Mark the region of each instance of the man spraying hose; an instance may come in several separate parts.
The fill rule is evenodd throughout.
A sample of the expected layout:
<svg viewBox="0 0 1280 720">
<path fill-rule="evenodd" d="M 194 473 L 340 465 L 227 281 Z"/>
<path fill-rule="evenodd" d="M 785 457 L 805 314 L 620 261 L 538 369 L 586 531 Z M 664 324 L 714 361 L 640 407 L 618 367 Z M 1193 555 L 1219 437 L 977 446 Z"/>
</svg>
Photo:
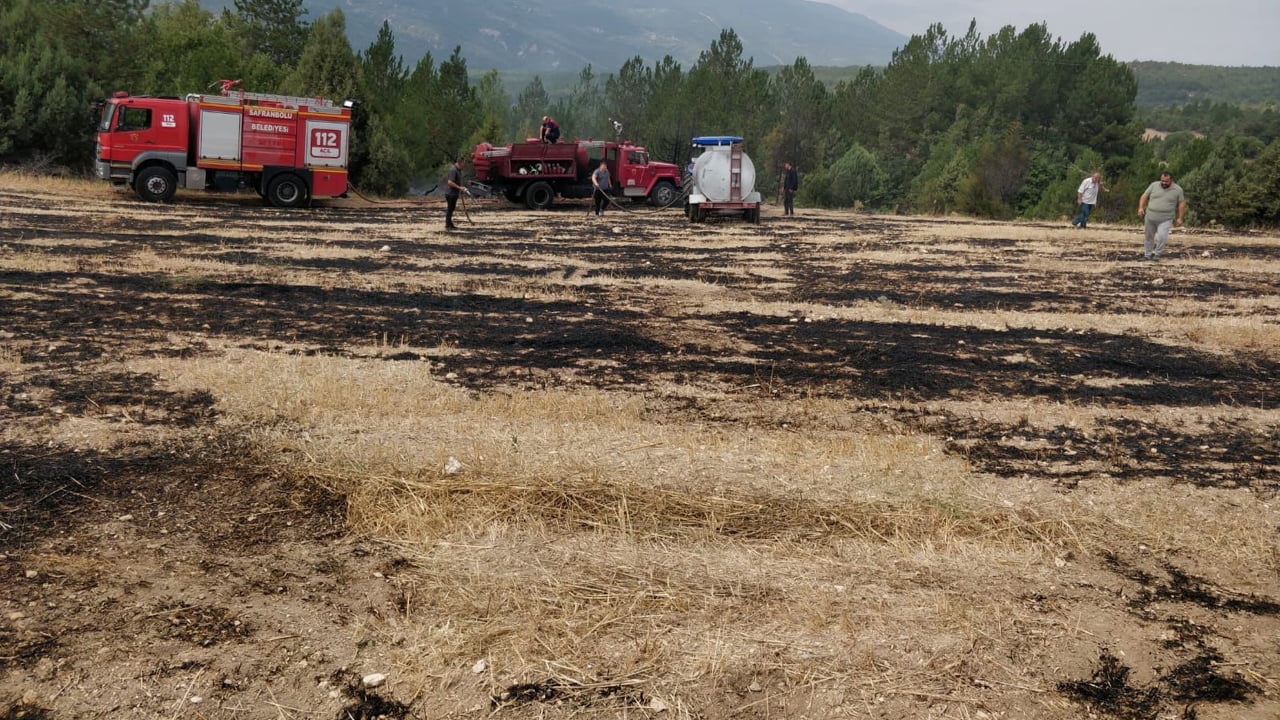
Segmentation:
<svg viewBox="0 0 1280 720">
<path fill-rule="evenodd" d="M 446 177 L 447 188 L 445 194 L 446 203 L 445 222 L 445 230 L 451 230 L 458 229 L 452 220 L 455 209 L 461 193 L 465 193 L 470 196 L 470 191 L 462 185 L 462 168 L 465 162 L 465 156 L 458 156 L 450 168 Z"/>
<path fill-rule="evenodd" d="M 609 201 L 609 191 L 611 187 L 611 180 L 607 162 L 601 159 L 597 169 L 592 173 L 591 178 L 593 189 L 594 215 L 602 216 Z"/>
</svg>

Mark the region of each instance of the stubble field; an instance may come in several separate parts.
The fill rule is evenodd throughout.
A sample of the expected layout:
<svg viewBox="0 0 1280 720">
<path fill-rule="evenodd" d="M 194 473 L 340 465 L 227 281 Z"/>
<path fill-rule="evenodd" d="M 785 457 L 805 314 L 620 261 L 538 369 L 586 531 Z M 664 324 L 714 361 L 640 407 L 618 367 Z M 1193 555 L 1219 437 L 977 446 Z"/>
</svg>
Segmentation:
<svg viewBox="0 0 1280 720">
<path fill-rule="evenodd" d="M 690 226 L 678 211 L 590 214 L 585 203 L 534 213 L 480 201 L 457 233 L 444 234 L 440 204 L 339 201 L 308 210 L 271 210 L 250 199 L 188 195 L 161 207 L 95 185 L 0 174 L 0 718 L 950 718 L 1272 719 L 1280 706 L 1280 235 L 1181 231 L 1160 263 L 1141 262 L 1139 229 L 880 216 L 803 209 L 792 219 L 767 206 L 759 227 L 731 220 Z"/>
</svg>

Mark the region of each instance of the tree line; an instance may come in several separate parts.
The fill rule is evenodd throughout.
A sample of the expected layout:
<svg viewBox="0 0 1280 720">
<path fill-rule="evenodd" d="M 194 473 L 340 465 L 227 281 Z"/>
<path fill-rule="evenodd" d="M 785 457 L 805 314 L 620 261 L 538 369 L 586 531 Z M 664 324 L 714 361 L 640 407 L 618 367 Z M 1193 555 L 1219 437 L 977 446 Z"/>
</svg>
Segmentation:
<svg viewBox="0 0 1280 720">
<path fill-rule="evenodd" d="M 1139 107 L 1167 107 L 1205 100 L 1223 103 L 1258 106 L 1270 105 L 1274 107 L 1280 100 L 1280 67 L 1234 67 L 1191 65 L 1171 62 L 1137 61 L 1130 64 L 1141 80 L 1136 100 Z"/>
<path fill-rule="evenodd" d="M 830 86 L 802 57 L 774 72 L 755 66 L 733 29 L 727 29 L 687 68 L 669 56 L 649 64 L 636 56 L 611 73 L 584 66 L 569 91 L 552 99 L 538 76 L 512 93 L 494 70 L 472 79 L 461 46 L 444 59 L 427 54 L 410 64 L 397 52 L 393 29 L 386 23 L 367 49 L 351 48 L 340 8 L 310 21 L 300 0 L 239 0 L 217 15 L 193 0 L 171 0 L 151 6 L 148 0 L 0 0 L 0 101 L 12 111 L 0 118 L 0 162 L 84 166 L 92 159 L 92 101 L 117 90 L 162 96 L 214 91 L 216 79 L 240 79 L 247 90 L 354 100 L 351 179 L 363 191 L 393 195 L 436 183 L 450 159 L 481 141 L 500 143 L 535 136 L 542 115 L 557 118 L 567 138 L 613 138 L 616 121 L 626 138 L 647 146 L 654 158 L 684 164 L 695 134 L 744 135 L 757 168 L 758 189 L 770 195 L 784 161 L 793 162 L 802 174 L 799 204 L 898 212 L 957 213 L 996 218 L 1063 218 L 1073 210 L 1076 186 L 1087 173 L 1100 169 L 1110 189 L 1095 212 L 1108 221 L 1133 219 L 1137 195 L 1167 167 L 1188 192 L 1195 222 L 1233 226 L 1280 225 L 1280 130 L 1274 110 L 1187 106 L 1166 115 L 1187 125 L 1203 115 L 1229 117 L 1208 133 L 1176 132 L 1164 139 L 1143 141 L 1144 126 L 1161 118 L 1136 107 L 1137 83 L 1132 68 L 1104 54 L 1092 33 L 1066 43 L 1041 24 L 979 36 L 974 25 L 958 36 L 935 24 L 909 40 L 883 68 L 866 67 Z"/>
</svg>

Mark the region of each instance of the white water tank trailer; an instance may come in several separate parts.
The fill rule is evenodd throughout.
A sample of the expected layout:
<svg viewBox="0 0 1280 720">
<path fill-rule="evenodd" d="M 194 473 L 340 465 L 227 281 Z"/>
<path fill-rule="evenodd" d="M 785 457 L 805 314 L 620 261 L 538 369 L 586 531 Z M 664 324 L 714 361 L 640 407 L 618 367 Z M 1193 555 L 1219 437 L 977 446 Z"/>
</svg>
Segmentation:
<svg viewBox="0 0 1280 720">
<path fill-rule="evenodd" d="M 711 215 L 740 215 L 749 222 L 759 223 L 761 195 L 754 191 L 755 171 L 753 163 L 743 149 L 743 138 L 734 136 L 701 136 L 693 138 L 693 146 L 703 151 L 694 160 L 691 189 L 686 201 L 686 215 L 691 222 L 700 222 Z"/>
</svg>

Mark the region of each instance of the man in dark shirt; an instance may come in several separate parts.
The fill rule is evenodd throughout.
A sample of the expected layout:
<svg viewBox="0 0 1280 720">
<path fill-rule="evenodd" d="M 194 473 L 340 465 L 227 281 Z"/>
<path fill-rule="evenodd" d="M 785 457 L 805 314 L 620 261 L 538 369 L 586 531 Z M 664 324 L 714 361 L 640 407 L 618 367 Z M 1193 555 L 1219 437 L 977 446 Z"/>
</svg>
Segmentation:
<svg viewBox="0 0 1280 720">
<path fill-rule="evenodd" d="M 549 143 L 554 144 L 558 139 L 560 135 L 560 130 L 558 124 L 551 117 L 543 116 L 540 134 L 540 138 L 543 143 Z"/>
<path fill-rule="evenodd" d="M 464 192 L 470 196 L 470 191 L 462 185 L 462 169 L 466 157 L 458 156 L 448 172 L 446 179 L 447 187 L 445 193 L 446 204 L 445 225 L 446 230 L 456 229 L 452 219 L 460 194 Z"/>
<path fill-rule="evenodd" d="M 789 161 L 784 164 L 785 171 L 782 186 L 782 192 L 784 208 L 784 215 L 794 215 L 793 203 L 795 194 L 798 189 L 798 173 Z"/>
</svg>

